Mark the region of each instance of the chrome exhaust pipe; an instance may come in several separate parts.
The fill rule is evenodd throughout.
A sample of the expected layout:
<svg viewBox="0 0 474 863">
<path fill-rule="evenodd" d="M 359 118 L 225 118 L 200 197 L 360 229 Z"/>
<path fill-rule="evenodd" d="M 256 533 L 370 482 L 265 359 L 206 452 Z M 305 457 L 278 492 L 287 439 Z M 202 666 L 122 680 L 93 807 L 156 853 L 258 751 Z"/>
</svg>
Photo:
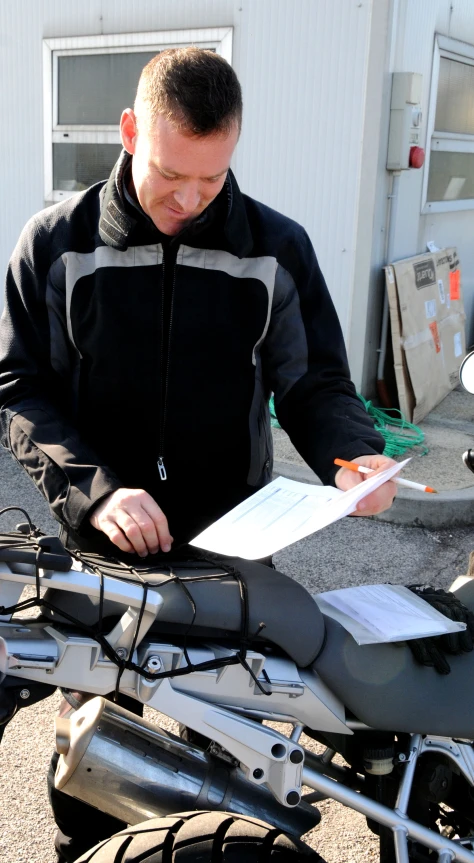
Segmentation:
<svg viewBox="0 0 474 863">
<path fill-rule="evenodd" d="M 266 787 L 253 785 L 234 767 L 212 757 L 207 753 L 101 697 L 95 697 L 67 718 L 56 718 L 56 748 L 60 755 L 55 776 L 55 787 L 129 824 L 134 824 L 159 816 L 198 809 L 220 810 L 259 818 L 287 833 L 301 836 L 319 823 L 320 815 L 316 808 L 303 802 L 299 806 L 289 809 L 278 802 Z"/>
</svg>

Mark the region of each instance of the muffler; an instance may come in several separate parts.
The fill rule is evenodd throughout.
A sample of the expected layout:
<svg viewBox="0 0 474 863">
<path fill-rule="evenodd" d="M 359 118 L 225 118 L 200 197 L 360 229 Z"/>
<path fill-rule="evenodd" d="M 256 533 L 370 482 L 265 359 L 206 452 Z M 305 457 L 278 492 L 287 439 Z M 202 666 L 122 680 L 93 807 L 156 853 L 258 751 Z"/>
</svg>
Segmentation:
<svg viewBox="0 0 474 863">
<path fill-rule="evenodd" d="M 260 818 L 287 833 L 301 836 L 319 823 L 320 815 L 316 808 L 303 802 L 292 810 L 279 803 L 265 786 L 256 786 L 247 781 L 238 768 L 214 757 L 101 697 L 94 697 L 68 718 L 56 718 L 56 748 L 60 755 L 55 776 L 55 787 L 131 825 L 159 816 L 198 809 L 220 810 Z"/>
</svg>

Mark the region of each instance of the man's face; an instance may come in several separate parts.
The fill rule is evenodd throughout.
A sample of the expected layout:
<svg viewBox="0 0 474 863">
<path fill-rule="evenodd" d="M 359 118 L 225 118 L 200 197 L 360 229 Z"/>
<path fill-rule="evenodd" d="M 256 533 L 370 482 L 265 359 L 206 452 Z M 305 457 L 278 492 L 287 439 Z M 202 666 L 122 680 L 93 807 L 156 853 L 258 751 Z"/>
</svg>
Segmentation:
<svg viewBox="0 0 474 863">
<path fill-rule="evenodd" d="M 121 133 L 123 146 L 132 156 L 132 175 L 136 196 L 142 208 L 162 233 L 172 236 L 177 234 L 200 214 L 221 191 L 239 135 L 237 123 L 228 135 L 214 134 L 203 137 L 192 136 L 176 129 L 168 119 L 160 114 L 151 129 L 144 126 L 138 130 L 134 113 L 129 109 L 122 114 Z"/>
</svg>

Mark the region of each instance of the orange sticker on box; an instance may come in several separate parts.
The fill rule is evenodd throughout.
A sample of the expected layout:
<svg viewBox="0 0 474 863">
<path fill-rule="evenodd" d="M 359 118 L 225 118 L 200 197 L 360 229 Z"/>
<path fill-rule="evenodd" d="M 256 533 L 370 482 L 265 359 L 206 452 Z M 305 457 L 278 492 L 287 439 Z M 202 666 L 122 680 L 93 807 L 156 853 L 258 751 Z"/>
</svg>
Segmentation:
<svg viewBox="0 0 474 863">
<path fill-rule="evenodd" d="M 449 273 L 450 292 L 450 296 L 451 300 L 460 300 L 460 270 L 458 269 Z"/>
<path fill-rule="evenodd" d="M 435 347 L 436 354 L 441 351 L 440 339 L 437 322 L 436 321 L 429 324 L 429 327 L 431 331 Z"/>
</svg>

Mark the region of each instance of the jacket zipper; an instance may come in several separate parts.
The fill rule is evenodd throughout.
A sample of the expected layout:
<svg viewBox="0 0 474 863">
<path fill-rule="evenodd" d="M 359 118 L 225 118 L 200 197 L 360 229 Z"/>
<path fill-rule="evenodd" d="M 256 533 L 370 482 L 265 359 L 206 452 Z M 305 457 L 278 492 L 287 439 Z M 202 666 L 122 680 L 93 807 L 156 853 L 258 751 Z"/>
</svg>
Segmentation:
<svg viewBox="0 0 474 863">
<path fill-rule="evenodd" d="M 167 287 L 165 277 L 167 270 L 165 266 L 165 260 L 169 253 L 163 248 L 162 281 L 162 300 L 161 343 L 160 369 L 161 391 L 161 411 L 160 422 L 158 455 L 157 465 L 160 478 L 163 481 L 167 479 L 167 473 L 164 461 L 164 443 L 167 407 L 169 374 L 170 351 L 171 335 L 173 314 L 175 281 L 176 275 L 176 258 L 174 259 L 170 292 L 169 297 L 169 313 L 168 320 L 166 320 L 167 315 L 166 302 Z M 165 332 L 167 335 L 167 341 L 165 347 Z"/>
</svg>

